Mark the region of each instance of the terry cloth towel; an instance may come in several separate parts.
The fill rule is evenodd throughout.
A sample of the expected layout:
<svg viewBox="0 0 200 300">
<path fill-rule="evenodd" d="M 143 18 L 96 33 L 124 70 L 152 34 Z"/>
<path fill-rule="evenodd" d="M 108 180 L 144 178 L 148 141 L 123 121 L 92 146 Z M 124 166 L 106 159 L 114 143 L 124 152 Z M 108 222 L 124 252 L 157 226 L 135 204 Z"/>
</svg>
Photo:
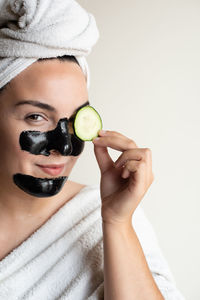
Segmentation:
<svg viewBox="0 0 200 300">
<path fill-rule="evenodd" d="M 90 79 L 89 68 L 85 57 L 90 53 L 92 48 L 99 38 L 99 32 L 96 23 L 95 18 L 83 8 L 75 0 L 0 0 L 0 88 L 2 87 L 22 71 L 40 58 L 55 57 L 65 55 L 74 55 L 78 61 L 86 77 L 88 88 L 90 83 Z"/>
<path fill-rule="evenodd" d="M 21 244 L 0 261 L 0 300 L 53 300 L 57 299 L 68 300 L 104 300 L 104 275 L 103 271 L 104 267 L 103 244 L 100 189 L 98 185 L 90 185 L 84 187 L 76 196 L 66 203 L 37 230 Z M 161 292 L 166 300 L 185 300 L 177 288 L 173 277 L 166 261 L 161 252 L 154 232 L 152 226 L 146 217 L 142 209 L 139 204 L 134 213 L 132 219 L 132 224 L 140 241 L 148 264 L 154 278 Z"/>
</svg>

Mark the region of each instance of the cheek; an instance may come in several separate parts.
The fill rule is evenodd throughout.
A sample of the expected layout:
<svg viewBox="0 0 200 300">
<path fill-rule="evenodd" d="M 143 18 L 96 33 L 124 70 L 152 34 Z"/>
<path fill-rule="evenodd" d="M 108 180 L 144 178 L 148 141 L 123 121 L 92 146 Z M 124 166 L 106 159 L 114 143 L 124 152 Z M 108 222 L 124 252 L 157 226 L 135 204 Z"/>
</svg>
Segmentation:
<svg viewBox="0 0 200 300">
<path fill-rule="evenodd" d="M 0 141 L 1 145 L 0 150 L 0 154 L 1 160 L 5 158 L 6 157 L 14 158 L 17 154 L 18 155 L 20 148 L 19 143 L 17 139 L 16 135 L 9 132 L 4 131 L 0 133 Z"/>
<path fill-rule="evenodd" d="M 15 132 L 16 133 L 7 132 L 3 131 L 5 132 L 0 132 L 0 166 L 1 170 L 3 169 L 7 171 L 13 169 L 13 171 L 25 169 L 28 162 L 33 161 L 33 159 L 29 153 L 25 151 L 21 150 L 21 148 L 19 144 L 19 134 Z"/>
<path fill-rule="evenodd" d="M 13 155 L 14 154 L 18 158 L 20 162 L 27 161 L 34 161 L 35 156 L 31 154 L 27 151 L 22 150 L 20 145 L 19 142 L 19 134 L 17 134 L 13 140 L 12 143 L 11 147 Z"/>
</svg>

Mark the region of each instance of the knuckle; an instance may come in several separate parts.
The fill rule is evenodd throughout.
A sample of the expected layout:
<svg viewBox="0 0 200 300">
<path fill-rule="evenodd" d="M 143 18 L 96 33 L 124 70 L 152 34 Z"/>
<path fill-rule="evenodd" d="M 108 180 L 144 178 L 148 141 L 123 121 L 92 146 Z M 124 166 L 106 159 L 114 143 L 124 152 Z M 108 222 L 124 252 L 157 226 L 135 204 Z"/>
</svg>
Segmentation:
<svg viewBox="0 0 200 300">
<path fill-rule="evenodd" d="M 144 156 L 146 158 L 150 158 L 150 160 L 152 156 L 152 152 L 150 148 L 143 148 Z"/>
<path fill-rule="evenodd" d="M 131 148 L 135 148 L 135 144 L 134 141 L 129 139 L 128 142 L 128 147 Z"/>
<path fill-rule="evenodd" d="M 149 148 L 144 148 L 144 153 L 148 155 L 151 154 L 151 149 Z"/>
<path fill-rule="evenodd" d="M 138 160 L 138 165 L 141 169 L 142 168 L 146 166 L 146 162 L 144 160 L 140 160 L 139 162 Z"/>
</svg>

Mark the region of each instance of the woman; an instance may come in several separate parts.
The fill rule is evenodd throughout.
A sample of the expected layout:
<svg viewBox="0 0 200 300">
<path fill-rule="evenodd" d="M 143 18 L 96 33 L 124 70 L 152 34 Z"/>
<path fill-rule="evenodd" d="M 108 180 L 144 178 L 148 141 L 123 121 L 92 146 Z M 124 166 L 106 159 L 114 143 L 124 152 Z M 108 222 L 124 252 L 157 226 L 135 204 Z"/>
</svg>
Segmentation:
<svg viewBox="0 0 200 300">
<path fill-rule="evenodd" d="M 48 31 L 50 22 L 37 23 L 38 27 L 34 34 L 34 21 L 43 12 L 55 14 L 53 25 L 57 16 L 55 6 L 60 13 L 62 4 L 49 2 L 48 11 L 44 9 L 43 2 L 39 0 L 37 8 L 28 2 L 12 1 L 12 5 L 2 7 L 2 27 L 11 29 L 4 32 L 2 39 L 5 52 L 1 51 L 4 78 L 0 77 L 0 109 L 1 113 L 0 126 L 0 135 L 1 139 L 0 158 L 1 162 L 0 173 L 1 182 L 0 195 L 0 299 L 104 299 L 108 300 L 149 299 L 184 299 L 176 288 L 167 264 L 160 251 L 153 231 L 139 206 L 140 202 L 153 181 L 151 150 L 147 148 L 139 148 L 134 141 L 115 131 L 99 131 L 99 139 L 93 139 L 94 151 L 101 173 L 101 185 L 87 186 L 69 180 L 70 172 L 84 149 L 84 142 L 68 131 L 78 109 L 89 104 L 88 95 L 89 76 L 87 66 L 77 55 L 58 56 L 54 46 L 50 56 L 43 53 L 42 58 L 33 56 L 29 38 L 22 42 L 22 34 L 33 39 L 34 35 L 39 37 L 35 45 L 49 48 L 49 37 L 37 29 L 42 23 Z M 66 12 L 73 24 L 80 22 L 77 11 L 85 18 L 87 14 L 73 1 L 69 1 Z M 20 45 L 17 58 L 13 58 L 7 45 L 14 42 L 5 36 L 5 32 L 19 38 L 15 41 Z M 11 9 L 19 17 L 18 26 L 24 26 L 18 36 L 12 22 L 5 25 L 5 16 L 13 18 L 9 13 Z M 122 152 L 115 164 L 108 153 L 107 146 Z M 84 49 L 88 50 L 87 45 L 70 43 L 69 48 L 77 54 Z M 41 42 L 40 35 L 47 36 L 46 42 Z M 45 141 L 45 147 L 41 147 L 41 141 Z M 54 40 L 59 31 L 55 30 Z M 30 17 L 34 11 L 36 18 Z M 81 38 L 77 30 L 76 37 Z M 25 52 L 28 58 L 23 60 Z M 11 64 L 6 64 L 11 57 Z M 82 27 L 83 36 L 86 31 Z M 51 168 L 61 164 L 59 168 Z M 73 42 L 75 37 L 70 36 Z M 19 67 L 15 66 L 20 61 Z"/>
</svg>

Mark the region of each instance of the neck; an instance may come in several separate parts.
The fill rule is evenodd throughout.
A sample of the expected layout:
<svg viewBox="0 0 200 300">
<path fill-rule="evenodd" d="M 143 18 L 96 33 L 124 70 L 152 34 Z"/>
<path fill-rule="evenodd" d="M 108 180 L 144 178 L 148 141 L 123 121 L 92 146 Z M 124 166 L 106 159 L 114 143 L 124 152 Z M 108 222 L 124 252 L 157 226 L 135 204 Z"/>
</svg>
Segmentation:
<svg viewBox="0 0 200 300">
<path fill-rule="evenodd" d="M 19 191 L 19 194 L 13 193 L 10 191 L 0 190 L 0 220 L 2 215 L 3 216 L 8 218 L 12 218 L 12 220 L 21 221 L 40 218 L 53 212 L 59 207 L 68 201 L 73 197 L 75 192 L 75 188 L 74 183 L 68 180 L 65 184 L 60 192 L 54 196 L 45 198 L 40 198 L 34 197 L 24 192 Z M 23 192 L 23 197 L 21 196 Z"/>
</svg>

